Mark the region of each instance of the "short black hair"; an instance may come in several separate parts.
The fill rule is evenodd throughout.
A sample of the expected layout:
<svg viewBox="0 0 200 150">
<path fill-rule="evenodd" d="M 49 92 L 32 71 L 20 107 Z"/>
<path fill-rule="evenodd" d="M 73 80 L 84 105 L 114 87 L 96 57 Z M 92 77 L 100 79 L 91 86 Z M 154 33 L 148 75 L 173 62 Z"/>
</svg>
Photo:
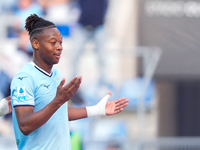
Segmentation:
<svg viewBox="0 0 200 150">
<path fill-rule="evenodd" d="M 33 36 L 34 34 L 42 32 L 43 29 L 52 28 L 52 27 L 56 27 L 55 24 L 49 21 L 42 18 L 35 14 L 32 14 L 28 17 L 27 17 L 25 25 L 25 28 L 28 32 L 30 36 L 30 39 L 32 35 Z"/>
</svg>

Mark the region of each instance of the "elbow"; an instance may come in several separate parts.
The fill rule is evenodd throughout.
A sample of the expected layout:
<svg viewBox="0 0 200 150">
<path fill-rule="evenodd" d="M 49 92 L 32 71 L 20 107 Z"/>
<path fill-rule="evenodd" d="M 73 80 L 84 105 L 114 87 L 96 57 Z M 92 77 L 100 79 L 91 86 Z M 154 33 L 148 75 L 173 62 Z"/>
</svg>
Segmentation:
<svg viewBox="0 0 200 150">
<path fill-rule="evenodd" d="M 20 126 L 19 128 L 22 133 L 26 136 L 27 136 L 32 133 L 32 130 L 28 127 L 24 126 Z"/>
</svg>

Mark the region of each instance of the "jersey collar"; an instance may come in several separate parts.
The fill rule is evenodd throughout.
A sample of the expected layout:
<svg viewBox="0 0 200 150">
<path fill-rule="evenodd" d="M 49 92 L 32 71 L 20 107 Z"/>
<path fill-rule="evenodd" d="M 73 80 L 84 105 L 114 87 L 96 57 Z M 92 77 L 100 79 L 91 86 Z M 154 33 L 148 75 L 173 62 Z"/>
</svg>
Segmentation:
<svg viewBox="0 0 200 150">
<path fill-rule="evenodd" d="M 34 62 L 30 62 L 34 67 L 46 75 L 50 77 L 52 76 L 52 71 L 50 74 L 36 65 Z"/>
</svg>

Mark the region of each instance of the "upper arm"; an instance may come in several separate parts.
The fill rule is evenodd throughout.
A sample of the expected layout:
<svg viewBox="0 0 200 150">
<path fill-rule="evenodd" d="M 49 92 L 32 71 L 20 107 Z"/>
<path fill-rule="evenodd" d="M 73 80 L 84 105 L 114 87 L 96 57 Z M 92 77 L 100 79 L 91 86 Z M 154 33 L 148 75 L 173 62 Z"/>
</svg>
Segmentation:
<svg viewBox="0 0 200 150">
<path fill-rule="evenodd" d="M 18 106 L 14 107 L 15 112 L 18 122 L 19 128 L 25 124 L 26 117 L 27 117 L 33 113 L 34 111 L 34 107 L 32 106 Z"/>
<path fill-rule="evenodd" d="M 35 102 L 34 101 L 34 85 L 30 76 L 24 73 L 20 74 L 17 74 L 13 79 L 11 85 L 11 99 L 12 105 L 14 110 L 13 110 L 16 116 L 19 127 L 22 132 L 25 131 L 24 128 L 26 126 L 27 122 L 26 122 L 29 115 L 33 113 L 34 109 Z"/>
</svg>

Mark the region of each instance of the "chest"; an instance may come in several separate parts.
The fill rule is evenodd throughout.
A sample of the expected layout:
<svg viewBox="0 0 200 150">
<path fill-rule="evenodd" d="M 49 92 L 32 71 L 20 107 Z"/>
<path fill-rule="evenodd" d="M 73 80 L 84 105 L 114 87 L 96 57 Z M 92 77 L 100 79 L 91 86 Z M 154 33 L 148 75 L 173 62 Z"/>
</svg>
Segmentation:
<svg viewBox="0 0 200 150">
<path fill-rule="evenodd" d="M 42 78 L 36 82 L 34 94 L 35 105 L 35 109 L 38 110 L 44 107 L 48 104 L 55 98 L 57 90 L 57 88 L 60 83 L 60 79 L 58 77 L 54 77 L 50 78 L 50 77 L 48 78 Z"/>
</svg>

